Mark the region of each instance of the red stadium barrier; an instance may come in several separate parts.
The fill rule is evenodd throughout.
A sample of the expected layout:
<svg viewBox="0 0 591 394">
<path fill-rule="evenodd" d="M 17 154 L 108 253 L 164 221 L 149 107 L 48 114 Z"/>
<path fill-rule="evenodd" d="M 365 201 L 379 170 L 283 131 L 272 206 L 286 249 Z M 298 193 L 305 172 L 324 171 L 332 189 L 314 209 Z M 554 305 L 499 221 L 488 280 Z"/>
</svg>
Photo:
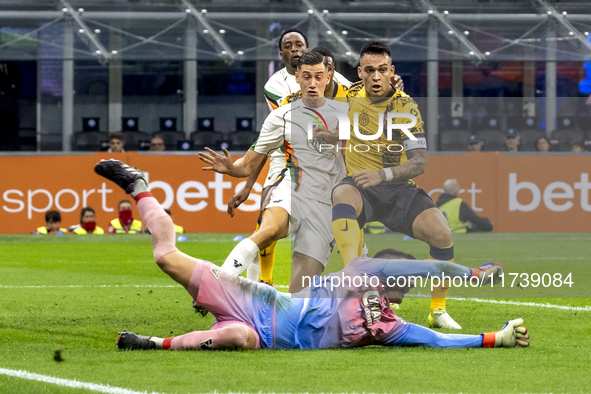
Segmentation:
<svg viewBox="0 0 591 394">
<path fill-rule="evenodd" d="M 95 209 L 97 225 L 106 230 L 111 219 L 117 218 L 117 205 L 120 200 L 130 198 L 119 187 L 94 173 L 94 165 L 102 158 L 116 158 L 147 172 L 154 195 L 164 207 L 170 208 L 175 223 L 184 227 L 186 232 L 241 232 L 248 233 L 254 230 L 259 209 L 260 193 L 263 182 L 259 182 L 250 197 L 241 207 L 233 219 L 226 213 L 226 205 L 243 179 L 237 179 L 201 170 L 202 163 L 196 155 L 142 155 L 135 152 L 123 153 L 97 153 L 93 155 L 37 156 L 0 157 L 0 162 L 4 170 L 0 176 L 0 217 L 4 224 L 0 233 L 28 233 L 45 223 L 44 212 L 56 208 L 62 215 L 62 228 L 79 223 L 79 214 L 82 207 L 89 205 Z M 134 203 L 134 218 L 140 219 Z"/>
<path fill-rule="evenodd" d="M 243 180 L 201 171 L 202 163 L 195 155 L 145 155 L 131 152 L 119 154 L 97 153 L 93 155 L 35 156 L 1 156 L 0 162 L 4 170 L 0 175 L 0 217 L 3 224 L 0 233 L 27 233 L 44 224 L 44 212 L 55 208 L 62 213 L 62 228 L 79 223 L 79 213 L 82 206 L 90 205 L 96 210 L 97 224 L 106 229 L 110 220 L 116 217 L 117 203 L 128 196 L 116 186 L 93 173 L 94 164 L 102 158 L 118 158 L 147 172 L 154 194 L 163 205 L 170 208 L 175 222 L 184 227 L 186 232 L 249 233 L 253 231 L 258 212 L 262 176 L 255 191 L 233 219 L 226 214 L 226 205 Z M 480 215 L 489 217 L 497 232 L 591 232 L 590 172 L 591 168 L 591 156 L 515 156 L 489 152 L 454 155 L 430 155 L 427 172 L 415 180 L 436 200 L 446 179 L 457 178 L 463 191 L 460 196 Z M 136 210 L 134 216 L 139 217 Z"/>
<path fill-rule="evenodd" d="M 583 155 L 507 155 L 497 152 L 479 152 L 448 156 L 430 156 L 428 168 L 425 174 L 416 179 L 417 183 L 431 194 L 434 199 L 438 197 L 444 181 L 449 178 L 456 178 L 464 191 L 460 195 L 479 215 L 489 217 L 498 232 L 591 232 L 591 206 L 589 197 L 591 186 L 589 174 L 591 170 L 591 156 Z"/>
</svg>

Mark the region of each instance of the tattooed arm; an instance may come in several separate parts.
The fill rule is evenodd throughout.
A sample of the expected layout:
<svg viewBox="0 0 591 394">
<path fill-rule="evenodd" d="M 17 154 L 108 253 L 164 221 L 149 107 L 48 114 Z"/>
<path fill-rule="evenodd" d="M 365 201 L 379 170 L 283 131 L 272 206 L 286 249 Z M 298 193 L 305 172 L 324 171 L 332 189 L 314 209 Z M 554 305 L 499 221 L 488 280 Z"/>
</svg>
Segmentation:
<svg viewBox="0 0 591 394">
<path fill-rule="evenodd" d="M 388 168 L 392 171 L 393 178 L 389 181 L 398 182 L 405 181 L 411 179 L 424 173 L 427 167 L 428 155 L 426 149 L 415 149 L 407 152 L 407 161 L 397 166 Z M 387 172 L 390 172 L 386 169 L 381 169 L 379 170 L 365 170 L 353 175 L 353 178 L 357 185 L 365 189 L 365 188 L 377 185 L 383 181 L 388 181 Z"/>
<path fill-rule="evenodd" d="M 390 167 L 393 175 L 392 181 L 396 182 L 408 180 L 418 176 L 424 173 L 427 167 L 428 155 L 426 149 L 416 149 L 407 152 L 407 161 L 395 167 Z M 387 180 L 385 169 L 378 170 L 381 180 Z"/>
</svg>

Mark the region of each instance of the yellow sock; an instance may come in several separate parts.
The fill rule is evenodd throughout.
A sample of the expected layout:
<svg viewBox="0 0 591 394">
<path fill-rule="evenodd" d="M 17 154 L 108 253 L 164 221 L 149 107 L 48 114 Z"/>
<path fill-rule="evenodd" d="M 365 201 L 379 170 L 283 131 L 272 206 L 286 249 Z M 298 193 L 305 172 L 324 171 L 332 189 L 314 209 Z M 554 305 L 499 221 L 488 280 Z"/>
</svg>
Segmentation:
<svg viewBox="0 0 591 394">
<path fill-rule="evenodd" d="M 431 295 L 431 301 L 430 310 L 431 312 L 438 308 L 446 309 L 446 300 L 447 294 L 449 290 L 449 286 L 441 287 L 436 287 L 432 290 Z"/>
<path fill-rule="evenodd" d="M 342 218 L 332 221 L 332 229 L 335 240 L 338 247 L 345 266 L 353 259 L 362 255 L 358 252 L 361 250 L 363 243 L 360 244 L 360 231 L 358 223 L 356 219 Z"/>
<path fill-rule="evenodd" d="M 273 270 L 274 266 L 275 252 L 277 241 L 274 241 L 270 246 L 263 250 L 259 253 L 259 257 L 261 273 L 261 280 L 269 284 L 273 284 Z"/>
<path fill-rule="evenodd" d="M 446 298 L 450 287 L 449 281 L 445 281 L 442 285 L 433 289 L 431 293 L 431 303 L 430 310 L 431 312 L 438 308 L 446 309 Z M 448 247 L 444 248 L 440 248 L 430 247 L 430 254 L 429 258 L 433 259 L 444 260 L 452 262 L 454 261 L 454 253 L 453 244 Z"/>
<path fill-rule="evenodd" d="M 359 242 L 358 251 L 357 255 L 358 257 L 363 255 L 364 237 L 364 231 L 365 230 L 361 229 L 359 231 Z"/>
</svg>

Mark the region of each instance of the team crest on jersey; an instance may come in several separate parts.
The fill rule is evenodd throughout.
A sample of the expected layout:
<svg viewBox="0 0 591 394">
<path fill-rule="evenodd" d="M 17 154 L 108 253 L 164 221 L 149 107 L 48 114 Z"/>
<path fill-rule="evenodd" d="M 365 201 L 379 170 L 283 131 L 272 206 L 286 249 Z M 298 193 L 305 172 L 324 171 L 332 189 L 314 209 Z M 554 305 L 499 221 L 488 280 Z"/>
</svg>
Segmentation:
<svg viewBox="0 0 591 394">
<path fill-rule="evenodd" d="M 380 301 L 379 292 L 374 290 L 372 290 L 364 293 L 362 297 L 362 303 L 365 316 L 368 326 L 372 326 L 380 321 L 382 313 L 381 312 L 381 305 Z"/>
<path fill-rule="evenodd" d="M 359 118 L 359 124 L 362 126 L 367 126 L 369 123 L 369 116 L 367 112 L 363 110 Z"/>
</svg>

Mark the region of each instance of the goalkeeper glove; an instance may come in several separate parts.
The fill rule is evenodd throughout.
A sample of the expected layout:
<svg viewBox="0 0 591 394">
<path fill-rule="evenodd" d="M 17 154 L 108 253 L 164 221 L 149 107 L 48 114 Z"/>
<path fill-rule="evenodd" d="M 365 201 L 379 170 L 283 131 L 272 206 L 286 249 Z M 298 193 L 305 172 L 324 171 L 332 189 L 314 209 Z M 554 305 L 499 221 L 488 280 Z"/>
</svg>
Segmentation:
<svg viewBox="0 0 591 394">
<path fill-rule="evenodd" d="M 523 325 L 523 319 L 516 319 L 506 322 L 500 331 L 482 334 L 483 336 L 483 347 L 517 347 L 515 346 L 525 347 L 529 347 L 529 335 L 526 328 Z"/>
</svg>

